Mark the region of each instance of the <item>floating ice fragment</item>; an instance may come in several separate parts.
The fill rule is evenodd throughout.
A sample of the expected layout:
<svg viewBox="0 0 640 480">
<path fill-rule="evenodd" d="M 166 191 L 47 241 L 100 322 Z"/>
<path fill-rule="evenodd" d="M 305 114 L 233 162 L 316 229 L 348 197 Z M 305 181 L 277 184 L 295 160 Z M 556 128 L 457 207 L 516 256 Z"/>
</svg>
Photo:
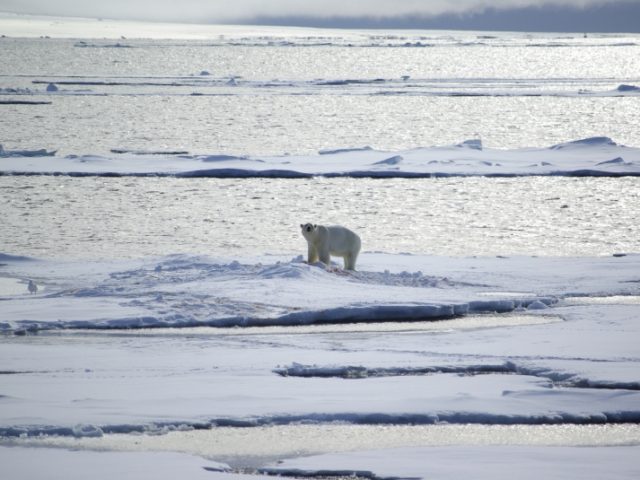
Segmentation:
<svg viewBox="0 0 640 480">
<path fill-rule="evenodd" d="M 467 148 L 481 151 L 483 148 L 481 139 L 477 138 L 478 139 L 472 139 L 464 141 L 460 144 L 456 146 L 462 148 Z"/>
<path fill-rule="evenodd" d="M 238 160 L 247 160 L 247 157 L 221 154 L 219 155 L 206 155 L 196 157 L 203 162 L 220 162 Z"/>
<path fill-rule="evenodd" d="M 104 434 L 103 430 L 99 427 L 94 425 L 82 424 L 77 424 L 73 429 L 73 435 L 76 437 L 93 437 L 95 438 L 102 437 Z"/>
<path fill-rule="evenodd" d="M 618 86 L 616 90 L 620 92 L 640 92 L 640 87 L 632 85 L 624 84 L 622 84 Z"/>
<path fill-rule="evenodd" d="M 5 150 L 0 144 L 0 157 L 32 157 L 47 156 L 51 156 L 55 155 L 56 151 L 47 151 L 46 149 L 32 150 Z"/>
<path fill-rule="evenodd" d="M 365 146 L 363 147 L 348 148 L 340 149 L 331 149 L 319 150 L 319 155 L 329 155 L 343 153 L 359 152 L 366 151 L 370 151 L 374 149 L 370 146 Z"/>
<path fill-rule="evenodd" d="M 541 310 L 549 308 L 546 304 L 539 300 L 535 300 L 529 304 L 527 308 L 530 310 Z"/>
<path fill-rule="evenodd" d="M 602 146 L 618 146 L 610 137 L 602 136 L 599 137 L 593 137 L 567 142 L 558 144 L 549 148 L 553 150 L 557 150 L 566 148 L 571 147 L 579 147 Z"/>
</svg>

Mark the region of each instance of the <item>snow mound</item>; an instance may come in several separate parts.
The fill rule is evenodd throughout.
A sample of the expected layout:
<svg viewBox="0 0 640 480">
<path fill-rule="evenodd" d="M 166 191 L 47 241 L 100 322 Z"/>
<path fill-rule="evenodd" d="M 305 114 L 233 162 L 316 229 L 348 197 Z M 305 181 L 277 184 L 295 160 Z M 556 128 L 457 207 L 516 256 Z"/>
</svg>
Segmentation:
<svg viewBox="0 0 640 480">
<path fill-rule="evenodd" d="M 396 155 L 380 161 L 373 163 L 373 165 L 390 165 L 392 166 L 400 164 L 403 160 L 403 157 L 400 155 Z"/>
<path fill-rule="evenodd" d="M 617 157 L 613 159 L 601 162 L 600 162 L 595 165 L 599 166 L 629 166 L 633 164 L 632 162 L 627 162 L 621 157 Z"/>
<path fill-rule="evenodd" d="M 509 293 L 508 287 L 512 281 L 486 283 L 486 277 L 465 275 L 442 276 L 443 269 L 431 275 L 399 268 L 369 268 L 354 272 L 344 270 L 334 265 L 309 265 L 297 257 L 291 260 L 265 263 L 257 262 L 222 261 L 201 256 L 173 255 L 149 261 L 131 262 L 108 264 L 97 269 L 100 273 L 91 273 L 92 263 L 74 265 L 69 274 L 47 278 L 56 268 L 69 269 L 69 265 L 38 269 L 43 261 L 23 263 L 8 255 L 0 258 L 12 263 L 12 272 L 25 271 L 16 280 L 36 278 L 43 287 L 42 293 L 29 297 L 27 290 L 16 296 L 4 296 L 2 331 L 25 332 L 50 329 L 67 329 L 178 328 L 200 326 L 224 327 L 235 326 L 286 326 L 328 323 L 424 321 L 447 319 L 473 314 L 544 310 L 554 306 L 562 296 L 558 286 L 526 280 L 521 293 Z M 558 285 L 572 285 L 572 295 L 576 293 L 589 275 L 571 276 L 577 267 L 567 265 L 569 276 Z M 636 255 L 603 260 L 603 264 L 615 260 L 617 269 L 637 265 Z M 412 256 L 406 266 L 418 264 L 433 270 L 433 266 Z M 534 265 L 543 261 L 532 261 L 523 271 L 535 270 Z M 592 287 L 583 287 L 582 294 L 589 294 Z M 395 264 L 404 257 L 392 257 Z M 521 265 L 516 258 L 513 265 Z"/>
<path fill-rule="evenodd" d="M 571 148 L 595 147 L 610 146 L 619 146 L 611 138 L 604 136 L 598 137 L 593 137 L 572 141 L 559 144 L 549 147 L 553 150 L 557 150 Z"/>
</svg>

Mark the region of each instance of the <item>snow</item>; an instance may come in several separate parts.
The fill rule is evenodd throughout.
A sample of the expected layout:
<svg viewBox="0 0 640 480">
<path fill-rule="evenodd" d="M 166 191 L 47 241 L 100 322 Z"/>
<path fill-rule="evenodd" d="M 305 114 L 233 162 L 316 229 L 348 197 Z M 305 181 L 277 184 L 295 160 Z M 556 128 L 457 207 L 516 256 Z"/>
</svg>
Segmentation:
<svg viewBox="0 0 640 480">
<path fill-rule="evenodd" d="M 249 476 L 232 470 L 225 464 L 185 454 L 165 452 L 127 452 L 75 451 L 46 448 L 0 447 L 0 475 L 4 478 L 23 480 L 38 478 L 69 480 L 91 478 L 98 480 L 117 478 L 155 479 L 159 480 L 179 478 L 225 480 L 263 479 L 273 475 L 304 477 L 347 477 L 376 479 L 389 478 L 424 478 L 455 479 L 466 478 L 498 480 L 511 478 L 515 475 L 524 479 L 563 479 L 570 478 L 599 479 L 624 479 L 637 477 L 640 471 L 636 461 L 639 446 L 623 446 L 603 448 L 587 447 L 491 447 L 465 446 L 457 447 L 400 448 L 355 452 L 326 454 L 281 461 L 277 465 L 260 468 Z"/>
<path fill-rule="evenodd" d="M 90 478 L 97 480 L 119 478 L 128 478 L 156 480 L 183 478 L 209 480 L 237 478 L 241 480 L 244 476 L 225 474 L 228 469 L 226 465 L 189 455 L 175 453 L 129 452 L 108 452 L 68 451 L 57 449 L 35 449 L 15 447 L 11 448 L 0 447 L 0 477 L 5 479 L 20 480 L 31 480 L 37 478 L 46 478 L 52 480 L 78 480 Z"/>
<path fill-rule="evenodd" d="M 21 295 L 4 299 L 1 329 L 8 331 L 25 329 L 98 328 L 301 325 L 305 324 L 396 320 L 443 319 L 473 313 L 509 312 L 521 309 L 544 310 L 564 296 L 635 293 L 634 273 L 639 268 L 640 256 L 606 257 L 591 259 L 567 258 L 496 258 L 452 259 L 424 256 L 389 256 L 382 254 L 363 254 L 360 260 L 360 271 L 350 272 L 334 267 L 326 270 L 321 264 L 307 265 L 300 256 L 292 259 L 268 257 L 249 263 L 200 256 L 176 255 L 131 262 L 97 264 L 65 262 L 9 261 L 3 270 L 34 279 L 47 290 L 27 302 Z M 611 282 L 620 283 L 617 292 L 608 292 Z M 519 292 L 507 292 L 512 284 L 519 285 Z M 621 283 L 620 275 L 629 277 L 629 284 Z"/>
<path fill-rule="evenodd" d="M 36 259 L 0 253 L 0 478 L 240 478 L 243 474 L 380 478 L 638 478 L 640 399 L 639 353 L 640 256 L 637 252 L 597 258 L 511 257 L 443 257 L 363 252 L 355 273 L 320 264 L 309 265 L 294 254 L 233 257 L 174 255 L 114 261 Z M 306 177 L 557 176 L 640 176 L 640 146 L 624 146 L 607 137 L 591 137 L 543 147 L 496 149 L 478 137 L 446 140 L 452 144 L 386 151 L 373 146 L 342 148 L 341 142 L 313 154 L 243 155 L 244 151 L 190 151 L 159 145 L 117 148 L 119 143 L 62 155 L 56 142 L 0 147 L 0 175 L 235 177 Z M 637 78 L 613 72 L 601 78 L 463 78 L 459 75 L 431 78 L 404 70 L 360 77 L 360 72 L 343 77 L 332 71 L 308 77 L 291 69 L 284 79 L 254 78 L 236 67 L 200 61 L 176 73 L 160 76 L 93 73 L 7 77 L 0 90 L 1 104 L 51 105 L 43 109 L 60 113 L 62 104 L 80 95 L 301 95 L 542 97 L 633 99 L 640 94 Z M 480 35 L 476 32 L 372 32 L 279 27 L 184 25 L 25 16 L 0 13 L 1 36 L 42 37 L 38 43 L 58 42 L 45 37 L 72 38 L 67 47 L 76 53 L 134 54 L 150 47 L 204 45 L 216 48 L 236 46 L 349 48 L 353 46 L 402 49 L 441 47 L 516 49 L 543 46 L 595 46 L 607 54 L 639 44 L 637 36 Z M 174 38 L 170 43 L 140 39 Z"/>
<path fill-rule="evenodd" d="M 55 156 L 55 152 L 15 150 L 0 150 L 0 174 L 130 175 L 162 175 L 190 177 L 270 177 L 299 178 L 315 176 L 371 177 L 378 178 L 400 177 L 465 176 L 515 176 L 538 175 L 593 176 L 611 176 L 640 175 L 640 148 L 622 146 L 607 137 L 594 137 L 541 148 L 526 148 L 511 150 L 501 150 L 484 147 L 479 139 L 473 139 L 451 146 L 418 148 L 396 152 L 377 151 L 371 148 L 324 150 L 315 155 L 290 155 L 258 157 L 211 154 L 178 154 L 158 152 L 139 152 L 113 148 L 114 156 L 80 155 Z"/>
<path fill-rule="evenodd" d="M 388 478 L 487 479 L 493 480 L 518 478 L 523 479 L 565 479 L 570 478 L 593 479 L 621 479 L 636 478 L 640 473 L 640 467 L 635 459 L 640 451 L 640 447 L 591 448 L 585 447 L 526 448 L 518 447 L 466 447 L 439 447 L 394 449 L 341 454 L 329 454 L 283 461 L 276 466 L 259 470 L 264 473 L 298 477 L 307 476 L 352 476 L 376 479 Z"/>
<path fill-rule="evenodd" d="M 46 435 L 92 438 L 116 433 L 169 432 L 178 429 L 339 422 L 358 424 L 614 424 L 640 421 L 640 379 L 637 374 L 639 325 L 637 321 L 640 256 L 588 258 L 515 257 L 511 258 L 453 258 L 363 253 L 359 272 L 352 273 L 275 256 L 233 259 L 183 255 L 115 262 L 85 262 L 42 260 L 3 256 L 2 277 L 23 281 L 31 277 L 45 288 L 35 294 L 6 292 L 1 296 L 3 341 L 0 438 Z M 498 311 L 490 322 L 458 326 L 458 317 Z M 613 302 L 581 301 L 599 296 L 616 296 Z M 440 329 L 421 328 L 428 321 L 439 320 Z M 373 322 L 396 321 L 386 329 Z M 350 322 L 366 323 L 345 329 Z"/>
</svg>

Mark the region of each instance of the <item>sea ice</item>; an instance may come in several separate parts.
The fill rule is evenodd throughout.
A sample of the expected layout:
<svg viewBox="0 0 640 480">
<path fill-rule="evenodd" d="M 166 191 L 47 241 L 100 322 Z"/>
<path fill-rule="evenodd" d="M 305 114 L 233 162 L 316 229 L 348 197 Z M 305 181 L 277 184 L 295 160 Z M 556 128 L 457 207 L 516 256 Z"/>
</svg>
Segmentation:
<svg viewBox="0 0 640 480">
<path fill-rule="evenodd" d="M 183 152 L 135 151 L 124 148 L 111 149 L 119 155 L 101 157 L 82 155 L 55 156 L 55 152 L 19 150 L 12 151 L 0 150 L 0 174 L 24 174 L 117 175 L 163 175 L 191 177 L 263 177 L 304 178 L 314 176 L 341 177 L 377 177 L 500 176 L 548 175 L 585 176 L 640 176 L 640 149 L 619 145 L 607 137 L 594 137 L 555 145 L 548 148 L 500 150 L 483 147 L 480 139 L 473 139 L 454 146 L 419 148 L 397 152 L 376 151 L 370 148 L 323 150 L 317 155 L 287 155 L 266 157 L 236 156 L 213 154 L 187 155 Z M 77 158 L 100 158 L 100 165 L 78 165 Z"/>
</svg>

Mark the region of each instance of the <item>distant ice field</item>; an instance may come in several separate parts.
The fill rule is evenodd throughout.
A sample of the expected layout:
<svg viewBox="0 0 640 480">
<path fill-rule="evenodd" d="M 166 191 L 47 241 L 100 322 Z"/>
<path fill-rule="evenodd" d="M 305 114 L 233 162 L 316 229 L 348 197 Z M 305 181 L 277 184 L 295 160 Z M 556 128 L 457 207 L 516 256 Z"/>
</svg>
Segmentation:
<svg viewBox="0 0 640 480">
<path fill-rule="evenodd" d="M 105 154 L 113 149 L 176 150 L 199 154 L 269 155 L 306 154 L 326 149 L 362 146 L 393 150 L 454 144 L 478 135 L 489 148 L 543 147 L 574 139 L 606 135 L 627 146 L 640 146 L 636 117 L 640 100 L 640 73 L 635 60 L 640 52 L 639 36 L 583 38 L 579 36 L 463 33 L 459 32 L 400 32 L 395 35 L 366 32 L 287 31 L 263 33 L 216 33 L 215 28 L 205 40 L 0 38 L 0 121 L 1 143 L 7 149 L 49 148 L 63 154 Z"/>
</svg>

